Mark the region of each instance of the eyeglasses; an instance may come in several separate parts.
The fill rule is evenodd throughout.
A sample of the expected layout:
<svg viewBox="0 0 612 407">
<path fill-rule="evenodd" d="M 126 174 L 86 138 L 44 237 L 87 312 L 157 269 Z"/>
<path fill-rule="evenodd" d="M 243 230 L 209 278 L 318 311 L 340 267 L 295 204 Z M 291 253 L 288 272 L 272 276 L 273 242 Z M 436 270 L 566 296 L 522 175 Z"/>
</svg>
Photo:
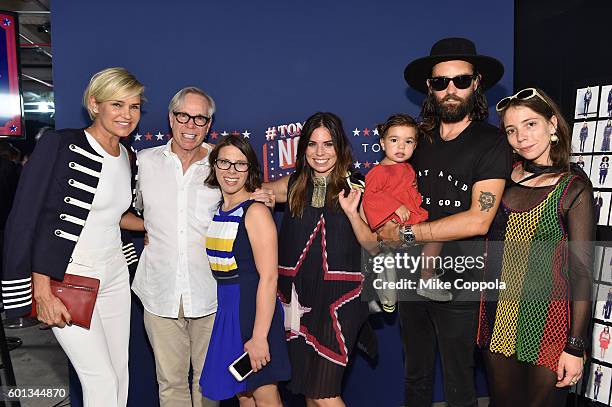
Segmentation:
<svg viewBox="0 0 612 407">
<path fill-rule="evenodd" d="M 191 118 L 195 125 L 201 127 L 205 126 L 210 120 L 210 117 L 200 115 L 192 116 L 186 113 L 182 112 L 178 112 L 174 111 L 173 113 L 177 121 L 182 124 L 187 124 Z"/>
<path fill-rule="evenodd" d="M 216 159 L 215 162 L 216 167 L 221 170 L 229 170 L 234 165 L 234 169 L 238 172 L 247 172 L 250 166 L 250 163 L 246 162 L 232 162 L 228 160 L 222 159 Z"/>
<path fill-rule="evenodd" d="M 496 111 L 499 112 L 505 110 L 513 99 L 523 100 L 527 100 L 537 96 L 539 98 L 548 106 L 552 109 L 548 102 L 544 98 L 535 88 L 526 88 L 522 90 L 511 96 L 506 97 L 500 100 L 496 105 Z"/>
<path fill-rule="evenodd" d="M 442 91 L 446 89 L 451 81 L 457 89 L 467 89 L 471 85 L 473 80 L 478 76 L 474 74 L 466 74 L 453 77 L 438 76 L 429 78 L 429 83 L 432 88 L 436 91 Z"/>
</svg>

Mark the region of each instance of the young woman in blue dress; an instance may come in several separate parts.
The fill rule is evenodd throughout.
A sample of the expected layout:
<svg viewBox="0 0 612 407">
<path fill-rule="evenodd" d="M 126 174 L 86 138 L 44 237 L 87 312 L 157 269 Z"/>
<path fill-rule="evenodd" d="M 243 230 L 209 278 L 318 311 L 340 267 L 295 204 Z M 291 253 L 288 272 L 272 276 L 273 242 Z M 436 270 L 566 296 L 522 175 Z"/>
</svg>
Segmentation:
<svg viewBox="0 0 612 407">
<path fill-rule="evenodd" d="M 203 394 L 210 399 L 221 400 L 237 395 L 241 406 L 282 406 L 276 383 L 290 378 L 290 367 L 284 332 L 282 309 L 276 295 L 278 274 L 277 247 L 277 232 L 270 210 L 263 204 L 250 199 L 251 193 L 261 185 L 259 164 L 251 146 L 239 136 L 228 136 L 219 142 L 209 156 L 210 165 L 214 167 L 206 182 L 221 189 L 223 198 L 208 229 L 206 240 L 206 249 L 212 272 L 217 281 L 218 306 L 210 344 L 200 381 Z M 238 381 L 229 371 L 228 367 L 246 351 L 254 372 L 242 381 Z"/>
</svg>

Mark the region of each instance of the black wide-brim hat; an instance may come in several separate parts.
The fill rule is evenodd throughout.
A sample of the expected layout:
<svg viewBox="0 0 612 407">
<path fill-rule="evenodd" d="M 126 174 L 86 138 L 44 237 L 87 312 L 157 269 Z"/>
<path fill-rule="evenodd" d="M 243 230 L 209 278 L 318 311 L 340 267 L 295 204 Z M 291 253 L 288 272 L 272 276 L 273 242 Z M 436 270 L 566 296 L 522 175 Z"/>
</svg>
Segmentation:
<svg viewBox="0 0 612 407">
<path fill-rule="evenodd" d="M 404 71 L 404 77 L 407 83 L 415 89 L 423 93 L 427 93 L 427 86 L 426 81 L 431 75 L 432 69 L 436 64 L 447 61 L 456 60 L 462 60 L 471 63 L 482 77 L 480 84 L 485 90 L 493 86 L 502 78 L 504 71 L 503 64 L 498 60 L 492 57 L 477 54 L 475 44 L 470 40 L 463 38 L 445 38 L 435 43 L 432 47 L 429 56 L 417 59 L 408 64 Z"/>
</svg>

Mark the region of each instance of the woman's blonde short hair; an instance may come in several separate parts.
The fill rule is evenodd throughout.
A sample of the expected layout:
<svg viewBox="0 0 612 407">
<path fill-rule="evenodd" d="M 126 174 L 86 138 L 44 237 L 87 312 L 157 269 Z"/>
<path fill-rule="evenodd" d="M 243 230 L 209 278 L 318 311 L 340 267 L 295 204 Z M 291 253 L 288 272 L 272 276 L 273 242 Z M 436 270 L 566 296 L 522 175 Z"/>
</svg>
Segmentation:
<svg viewBox="0 0 612 407">
<path fill-rule="evenodd" d="M 93 75 L 83 95 L 83 104 L 92 120 L 97 116 L 92 110 L 89 101 L 92 96 L 98 103 L 110 100 L 121 99 L 129 97 L 138 96 L 142 97 L 144 90 L 144 86 L 128 71 L 124 68 L 118 67 L 114 67 L 105 69 Z"/>
</svg>

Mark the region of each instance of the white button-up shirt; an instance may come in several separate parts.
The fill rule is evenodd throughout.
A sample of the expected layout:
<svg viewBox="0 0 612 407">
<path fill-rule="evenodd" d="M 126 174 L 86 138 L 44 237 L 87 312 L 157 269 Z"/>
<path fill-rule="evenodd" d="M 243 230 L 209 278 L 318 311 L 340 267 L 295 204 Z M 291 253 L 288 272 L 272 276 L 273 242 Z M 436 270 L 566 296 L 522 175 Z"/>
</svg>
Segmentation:
<svg viewBox="0 0 612 407">
<path fill-rule="evenodd" d="M 141 300 L 145 309 L 157 316 L 177 318 L 181 297 L 185 317 L 201 317 L 214 313 L 217 307 L 216 284 L 211 272 L 205 250 L 205 236 L 213 215 L 221 199 L 220 190 L 208 187 L 203 183 L 211 170 L 207 158 L 193 163 L 184 174 L 182 165 L 177 155 L 171 151 L 171 140 L 165 145 L 143 150 L 138 153 L 138 178 L 136 206 L 142 208 L 145 226 L 148 234 L 148 245 L 144 247 L 133 283 L 132 289 Z M 210 151 L 210 146 L 203 144 Z"/>
</svg>

